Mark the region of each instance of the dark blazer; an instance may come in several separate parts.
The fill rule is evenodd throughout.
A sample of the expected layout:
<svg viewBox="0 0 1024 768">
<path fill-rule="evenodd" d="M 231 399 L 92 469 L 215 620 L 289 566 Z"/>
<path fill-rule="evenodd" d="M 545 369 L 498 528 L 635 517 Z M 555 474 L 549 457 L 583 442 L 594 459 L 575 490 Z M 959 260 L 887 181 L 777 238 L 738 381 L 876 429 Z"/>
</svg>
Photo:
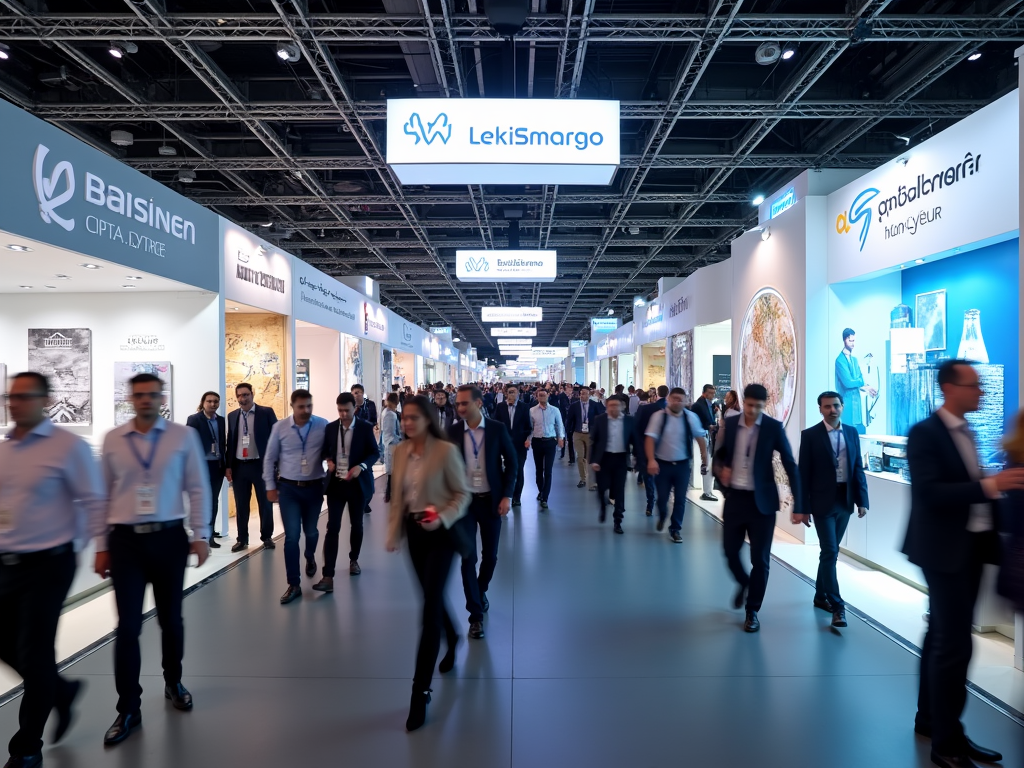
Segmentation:
<svg viewBox="0 0 1024 768">
<path fill-rule="evenodd" d="M 532 431 L 529 412 L 530 406 L 521 399 L 516 404 L 515 415 L 515 424 L 509 424 L 509 411 L 507 402 L 501 402 L 495 406 L 495 420 L 502 422 L 509 431 L 514 446 L 518 452 L 525 451 L 525 441 L 531 437 Z"/>
<path fill-rule="evenodd" d="M 582 430 L 583 416 L 583 408 L 582 401 L 578 400 L 571 405 L 569 409 L 565 424 L 567 436 L 571 437 L 573 433 L 577 432 Z M 605 407 L 595 400 L 592 399 L 587 402 L 588 414 L 587 418 L 588 424 L 593 423 L 595 419 L 606 411 Z"/>
<path fill-rule="evenodd" d="M 704 397 L 700 397 L 691 405 L 690 410 L 697 415 L 704 429 L 707 430 L 715 426 L 716 422 L 712 412 L 711 406 Z"/>
<path fill-rule="evenodd" d="M 570 403 L 569 397 L 563 392 L 559 392 L 550 397 L 550 403 L 554 405 L 560 411 L 564 424 L 567 418 L 568 410 Z"/>
<path fill-rule="evenodd" d="M 432 405 L 434 411 L 437 416 L 439 423 L 441 423 L 442 413 L 445 415 L 446 421 L 442 429 L 446 430 L 450 426 L 457 420 L 457 417 L 453 406 L 450 403 L 440 409 L 436 404 Z"/>
<path fill-rule="evenodd" d="M 758 435 L 753 467 L 755 502 L 761 514 L 774 516 L 780 508 L 780 501 L 774 475 L 773 462 L 773 452 L 778 451 L 790 484 L 790 488 L 794 498 L 794 514 L 802 514 L 802 495 L 798 467 L 793 455 L 782 423 L 763 414 Z M 726 436 L 723 444 L 716 455 L 723 467 L 732 467 L 736 438 L 739 428 L 740 415 L 726 419 Z"/>
<path fill-rule="evenodd" d="M 356 417 L 353 421 L 353 432 L 349 456 L 349 468 L 365 463 L 366 467 L 360 474 L 358 480 L 363 490 L 367 502 L 374 495 L 374 481 L 372 468 L 380 458 L 378 444 L 373 432 L 373 425 Z M 341 424 L 340 419 L 328 423 L 321 456 L 321 460 L 337 461 L 337 450 Z M 328 477 L 326 491 L 329 496 L 340 481 L 333 475 Z"/>
<path fill-rule="evenodd" d="M 254 404 L 253 416 L 250 420 L 250 428 L 254 431 L 255 446 L 261 459 L 266 455 L 267 446 L 272 428 L 278 419 L 272 408 Z M 227 418 L 228 424 L 227 454 L 228 468 L 232 468 L 239 462 L 236 457 L 239 437 L 241 430 L 239 426 L 239 415 L 242 409 L 235 409 L 229 413 Z"/>
<path fill-rule="evenodd" d="M 609 418 L 606 412 L 596 416 L 590 429 L 590 464 L 601 464 L 607 447 Z M 631 450 L 638 450 L 637 445 L 638 433 L 635 427 L 635 420 L 634 416 L 624 415 L 624 449 L 627 456 Z"/>
<path fill-rule="evenodd" d="M 666 409 L 667 403 L 666 398 L 661 398 L 653 403 L 646 403 L 642 404 L 634 416 L 636 432 L 637 442 L 640 447 L 637 451 L 637 455 L 641 456 L 645 456 L 644 441 L 644 436 L 651 418 L 655 412 Z"/>
<path fill-rule="evenodd" d="M 208 447 L 214 442 L 214 436 L 204 413 L 198 412 L 189 416 L 186 421 L 186 425 L 196 430 L 200 436 L 200 440 L 204 450 L 204 458 L 209 459 Z M 227 466 L 226 459 L 227 455 L 226 450 L 227 434 L 225 418 L 216 414 L 218 448 L 221 459 L 219 465 L 223 468 Z"/>
<path fill-rule="evenodd" d="M 484 417 L 484 450 L 485 470 L 492 497 L 493 511 L 498 515 L 498 506 L 502 498 L 513 498 L 518 472 L 518 461 L 517 454 L 510 435 L 504 424 L 496 420 Z M 447 438 L 461 450 L 467 467 L 473 467 L 472 455 L 465 448 L 465 437 L 466 425 L 464 421 L 460 421 L 448 427 Z M 471 479 L 468 485 L 473 492 Z"/>
<path fill-rule="evenodd" d="M 363 406 L 357 407 L 355 415 L 359 419 L 374 425 L 378 424 L 378 417 L 376 405 L 372 400 L 364 398 L 364 402 Z"/>
<path fill-rule="evenodd" d="M 911 508 L 903 551 L 911 562 L 923 568 L 948 573 L 959 572 L 968 560 L 973 538 L 967 527 L 970 505 L 990 502 L 978 480 L 972 480 L 949 431 L 939 416 L 934 414 L 912 427 L 908 436 L 907 456 L 911 478 Z M 998 540 L 994 533 L 986 562 L 998 562 Z"/>
<path fill-rule="evenodd" d="M 823 421 L 802 431 L 799 453 L 799 467 L 802 495 L 802 509 L 805 514 L 828 516 L 833 514 L 836 497 L 836 478 L 837 462 L 828 430 Z M 855 427 L 842 423 L 841 427 L 846 446 L 847 461 L 846 506 L 850 510 L 854 507 L 869 507 L 867 484 L 863 466 L 858 433 Z"/>
</svg>

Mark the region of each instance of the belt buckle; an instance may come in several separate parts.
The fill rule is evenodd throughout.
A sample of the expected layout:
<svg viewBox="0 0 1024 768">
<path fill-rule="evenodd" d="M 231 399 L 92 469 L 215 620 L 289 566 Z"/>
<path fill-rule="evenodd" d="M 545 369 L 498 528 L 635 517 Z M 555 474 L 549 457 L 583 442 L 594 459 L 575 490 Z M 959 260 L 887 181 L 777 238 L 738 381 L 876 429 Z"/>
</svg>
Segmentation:
<svg viewBox="0 0 1024 768">
<path fill-rule="evenodd" d="M 0 563 L 6 566 L 14 566 L 20 564 L 21 560 L 21 555 L 14 553 L 6 553 L 0 556 Z"/>
<path fill-rule="evenodd" d="M 134 532 L 138 534 L 147 534 L 156 531 L 156 523 L 147 523 L 145 524 L 139 524 L 134 527 Z"/>
</svg>

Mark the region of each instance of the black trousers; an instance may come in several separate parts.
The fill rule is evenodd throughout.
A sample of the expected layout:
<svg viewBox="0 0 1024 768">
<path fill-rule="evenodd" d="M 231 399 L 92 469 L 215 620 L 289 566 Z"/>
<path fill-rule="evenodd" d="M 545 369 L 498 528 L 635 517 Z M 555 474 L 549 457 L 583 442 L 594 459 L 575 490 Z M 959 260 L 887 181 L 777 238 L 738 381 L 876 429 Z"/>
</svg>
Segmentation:
<svg viewBox="0 0 1024 768">
<path fill-rule="evenodd" d="M 513 501 L 517 502 L 521 500 L 525 479 L 525 467 L 529 451 L 523 444 L 516 444 L 516 449 L 518 464 L 518 472 L 514 490 Z"/>
<path fill-rule="evenodd" d="M 763 601 L 769 576 L 771 547 L 776 516 L 762 514 L 756 506 L 754 492 L 733 489 L 727 496 L 723 512 L 723 547 L 728 566 L 737 582 L 748 589 L 746 610 L 759 611 Z M 750 549 L 751 571 L 748 575 L 739 558 L 745 535 L 750 537 Z"/>
<path fill-rule="evenodd" d="M 553 438 L 536 438 L 531 441 L 534 457 L 537 486 L 542 500 L 547 501 L 550 495 L 551 483 L 551 475 L 554 464 L 557 447 L 557 441 Z"/>
<path fill-rule="evenodd" d="M 423 606 L 420 639 L 417 652 L 413 684 L 415 691 L 427 691 L 430 687 L 440 648 L 440 640 L 443 629 L 450 649 L 455 645 L 457 633 L 445 600 L 445 590 L 455 553 L 449 532 L 443 527 L 435 531 L 425 531 L 408 514 L 405 521 L 410 557 L 423 594 Z"/>
<path fill-rule="evenodd" d="M 327 491 L 328 518 L 323 548 L 324 563 L 323 576 L 334 577 L 339 548 L 340 533 L 343 511 L 348 506 L 350 522 L 350 545 L 349 560 L 358 560 L 363 539 L 363 520 L 365 500 L 362 487 L 358 480 L 341 480 L 333 479 Z"/>
<path fill-rule="evenodd" d="M 960 720 L 966 701 L 967 670 L 972 656 L 972 628 L 974 611 L 985 561 L 984 553 L 992 547 L 989 534 L 971 534 L 973 542 L 970 558 L 962 570 L 951 573 L 922 569 L 929 589 L 930 618 L 922 649 L 917 720 L 917 724 L 931 726 L 933 750 L 944 755 L 962 754 L 966 748 L 964 729 Z"/>
<path fill-rule="evenodd" d="M 220 496 L 225 474 L 224 468 L 219 460 L 209 461 L 206 462 L 208 470 L 212 504 L 212 509 L 210 521 L 211 531 L 211 539 L 213 538 L 215 531 L 216 518 L 218 513 Z"/>
<path fill-rule="evenodd" d="M 495 569 L 502 525 L 502 518 L 495 510 L 493 494 L 473 494 L 468 513 L 479 529 L 482 548 L 482 554 L 478 576 L 475 552 L 473 558 L 462 558 L 461 572 L 466 600 L 466 608 L 470 615 L 469 622 L 483 621 L 482 595 L 487 591 Z"/>
<path fill-rule="evenodd" d="M 576 463 L 576 455 L 575 446 L 572 434 L 567 434 L 566 441 L 569 457 L 569 464 L 572 465 Z"/>
<path fill-rule="evenodd" d="M 0 659 L 15 670 L 24 680 L 24 692 L 19 711 L 19 729 L 9 742 L 9 755 L 25 757 L 40 754 L 44 727 L 53 706 L 70 700 L 70 683 L 57 672 L 54 648 L 58 621 L 62 605 L 70 588 L 76 568 L 76 557 L 72 548 L 65 552 L 57 555 L 39 554 L 29 556 L 17 564 L 0 565 Z"/>
<path fill-rule="evenodd" d="M 260 521 L 260 540 L 265 541 L 273 538 L 274 530 L 273 504 L 268 500 L 265 483 L 262 473 L 262 460 L 248 461 L 235 464 L 232 483 L 236 509 L 237 541 L 246 545 L 249 540 L 249 527 L 250 507 L 253 490 L 256 495 Z"/>
<path fill-rule="evenodd" d="M 115 685 L 118 695 L 117 712 L 123 715 L 140 711 L 142 689 L 140 683 L 141 658 L 139 638 L 141 632 L 146 584 L 152 584 L 158 622 L 161 628 L 163 677 L 166 684 L 173 685 L 181 681 L 184 649 L 184 629 L 181 611 L 184 585 L 184 575 L 189 553 L 189 538 L 182 525 L 147 534 L 136 534 L 127 526 L 114 526 L 108 537 L 112 579 L 118 613 L 118 624 L 115 643 Z"/>
<path fill-rule="evenodd" d="M 603 513 L 607 498 L 606 493 L 614 498 L 614 507 L 613 518 L 616 523 L 621 523 L 624 516 L 624 503 L 628 456 L 628 453 L 611 453 L 607 452 L 602 456 L 601 471 L 597 473 L 599 499 L 601 512 Z"/>
<path fill-rule="evenodd" d="M 818 536 L 820 548 L 819 563 L 816 581 L 816 597 L 828 599 L 838 610 L 846 607 L 840 593 L 836 569 L 840 543 L 846 532 L 852 513 L 852 507 L 848 506 L 846 500 L 847 489 L 845 484 L 837 484 L 837 496 L 830 515 L 813 515 L 813 522 Z"/>
</svg>

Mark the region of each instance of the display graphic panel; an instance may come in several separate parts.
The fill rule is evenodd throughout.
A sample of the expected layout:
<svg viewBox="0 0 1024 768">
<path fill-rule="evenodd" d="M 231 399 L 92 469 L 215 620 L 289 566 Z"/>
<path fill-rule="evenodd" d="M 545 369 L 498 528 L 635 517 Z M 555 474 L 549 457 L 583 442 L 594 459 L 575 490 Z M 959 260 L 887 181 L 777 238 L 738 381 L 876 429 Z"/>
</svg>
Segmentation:
<svg viewBox="0 0 1024 768">
<path fill-rule="evenodd" d="M 252 385 L 255 403 L 273 408 L 280 419 L 286 416 L 285 405 L 286 400 L 283 388 L 284 330 L 282 318 L 272 315 L 230 313 L 225 317 L 226 340 L 226 411 L 238 408 L 234 387 L 239 383 L 246 382 Z"/>
<path fill-rule="evenodd" d="M 51 385 L 51 405 L 46 409 L 46 414 L 54 423 L 65 424 L 88 425 L 92 423 L 91 380 L 91 329 L 28 329 L 28 368 L 49 377 Z"/>
<path fill-rule="evenodd" d="M 739 339 L 739 381 L 737 389 L 741 392 L 747 384 L 758 383 L 766 387 L 769 396 L 764 412 L 786 425 L 793 410 L 797 392 L 798 372 L 797 337 L 792 312 L 782 295 L 773 288 L 763 288 L 752 299 L 744 316 Z"/>
<path fill-rule="evenodd" d="M 357 383 L 363 384 L 362 378 L 363 374 L 363 370 L 360 340 L 349 336 L 343 336 L 343 362 L 345 377 L 344 387 L 346 391 L 350 391 L 352 386 Z"/>
<path fill-rule="evenodd" d="M 923 329 L 924 335 L 925 352 L 946 350 L 946 290 L 940 290 L 916 295 L 915 308 L 916 327 Z"/>
<path fill-rule="evenodd" d="M 309 373 L 310 363 L 310 359 L 296 359 L 295 379 L 296 383 L 296 389 L 304 389 L 308 391 L 310 388 L 310 378 Z"/>
<path fill-rule="evenodd" d="M 170 361 L 150 362 L 114 362 L 114 418 L 116 426 L 121 426 L 135 417 L 135 411 L 132 398 L 130 379 L 138 374 L 146 373 L 158 376 L 164 383 L 163 393 L 165 401 L 159 413 L 167 420 L 172 420 L 172 389 L 171 366 Z"/>
<path fill-rule="evenodd" d="M 716 390 L 716 399 L 720 401 L 724 401 L 725 396 L 732 387 L 731 360 L 731 355 L 713 355 L 713 380 Z"/>
<path fill-rule="evenodd" d="M 693 387 L 693 372 L 694 368 L 693 353 L 694 335 L 692 330 L 671 337 L 668 342 L 666 385 L 670 387 L 682 387 L 691 399 L 695 398 Z"/>
</svg>

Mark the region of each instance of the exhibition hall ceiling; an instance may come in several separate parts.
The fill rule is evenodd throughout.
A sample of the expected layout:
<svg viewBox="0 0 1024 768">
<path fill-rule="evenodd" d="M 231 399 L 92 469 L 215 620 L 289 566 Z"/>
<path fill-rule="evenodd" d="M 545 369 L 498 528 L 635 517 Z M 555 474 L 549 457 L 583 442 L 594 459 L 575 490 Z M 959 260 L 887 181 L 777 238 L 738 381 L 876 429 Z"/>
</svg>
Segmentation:
<svg viewBox="0 0 1024 768">
<path fill-rule="evenodd" d="M 536 343 L 561 345 L 586 335 L 590 316 L 613 314 L 630 320 L 634 296 L 649 296 L 662 276 L 683 276 L 728 256 L 730 240 L 756 223 L 755 196 L 770 194 L 806 167 L 874 168 L 1016 87 L 1014 49 L 1024 41 L 1024 1 L 1012 0 L 529 0 L 526 22 L 511 38 L 498 34 L 485 13 L 515 0 L 107 0 L 0 0 L 0 94 L 334 275 L 370 275 L 379 281 L 383 303 L 421 325 L 450 325 L 485 355 L 497 352 L 478 311 L 483 305 L 544 306 Z M 386 163 L 386 99 L 482 97 L 613 99 L 621 101 L 621 163 L 608 186 L 529 185 L 402 186 Z M 543 283 L 459 283 L 455 275 L 455 249 L 515 248 L 558 251 L 557 280 Z"/>
</svg>

